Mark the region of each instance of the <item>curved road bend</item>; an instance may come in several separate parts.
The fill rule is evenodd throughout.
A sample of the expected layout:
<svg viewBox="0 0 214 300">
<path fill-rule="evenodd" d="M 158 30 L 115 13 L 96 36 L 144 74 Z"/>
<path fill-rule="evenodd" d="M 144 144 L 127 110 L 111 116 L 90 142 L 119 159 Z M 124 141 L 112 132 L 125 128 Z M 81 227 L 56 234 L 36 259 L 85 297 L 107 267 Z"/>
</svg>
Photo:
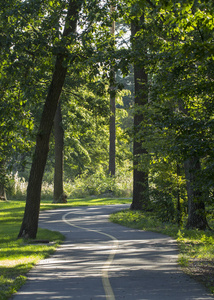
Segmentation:
<svg viewBox="0 0 214 300">
<path fill-rule="evenodd" d="M 98 299 L 115 300 L 123 299 L 128 300 L 209 300 L 214 299 L 202 286 L 183 273 L 177 265 L 177 250 L 176 243 L 169 237 L 160 234 L 144 231 L 130 229 L 119 225 L 108 222 L 108 215 L 113 212 L 127 207 L 127 205 L 83 207 L 55 210 L 40 213 L 40 227 L 58 231 L 65 235 L 66 241 L 58 249 L 52 257 L 41 261 L 38 265 L 29 272 L 27 283 L 11 299 L 16 300 L 36 300 L 53 299 L 94 300 Z"/>
</svg>

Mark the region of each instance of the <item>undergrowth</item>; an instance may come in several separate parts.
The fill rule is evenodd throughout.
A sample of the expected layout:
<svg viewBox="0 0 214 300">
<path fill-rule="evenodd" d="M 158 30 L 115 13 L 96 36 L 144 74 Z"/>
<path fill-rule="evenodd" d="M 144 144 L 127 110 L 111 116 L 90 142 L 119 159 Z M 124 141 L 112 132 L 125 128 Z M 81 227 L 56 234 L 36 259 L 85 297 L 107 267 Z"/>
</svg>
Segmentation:
<svg viewBox="0 0 214 300">
<path fill-rule="evenodd" d="M 131 171 L 117 171 L 117 173 L 114 177 L 107 174 L 101 170 L 97 170 L 95 174 L 89 174 L 86 172 L 72 180 L 66 181 L 63 183 L 64 187 L 64 191 L 68 198 L 82 198 L 90 196 L 100 196 L 98 195 L 117 197 L 132 197 L 132 176 Z M 26 194 L 28 182 L 23 178 L 19 176 L 18 172 L 9 176 L 7 191 L 7 195 L 9 199 L 26 199 Z M 52 199 L 53 197 L 54 186 L 53 183 L 49 183 L 44 181 L 42 185 L 42 190 L 41 195 L 42 199 Z"/>
</svg>

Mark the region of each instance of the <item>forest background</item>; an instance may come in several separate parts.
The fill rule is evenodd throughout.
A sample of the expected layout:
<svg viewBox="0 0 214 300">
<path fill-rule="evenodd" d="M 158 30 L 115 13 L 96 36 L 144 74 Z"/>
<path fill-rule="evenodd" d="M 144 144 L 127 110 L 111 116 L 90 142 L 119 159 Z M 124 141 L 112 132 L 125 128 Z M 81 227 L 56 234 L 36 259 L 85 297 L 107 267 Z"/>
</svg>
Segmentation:
<svg viewBox="0 0 214 300">
<path fill-rule="evenodd" d="M 188 228 L 209 229 L 207 217 L 213 215 L 213 189 L 214 185 L 213 162 L 213 131 L 214 53 L 213 34 L 214 22 L 213 15 L 214 5 L 212 1 L 143 1 L 85 1 L 43 0 L 26 1 L 12 0 L 0 4 L 0 41 L 1 47 L 0 54 L 1 64 L 0 69 L 1 93 L 0 114 L 1 137 L 0 148 L 0 189 L 2 199 L 6 199 L 6 191 L 9 198 L 26 198 L 26 187 L 34 177 L 29 175 L 38 160 L 38 153 L 33 151 L 40 141 L 47 136 L 49 147 L 48 159 L 37 165 L 43 179 L 42 197 L 52 197 L 55 202 L 65 201 L 65 193 L 68 198 L 104 194 L 128 197 L 133 197 L 131 208 L 154 211 L 161 220 L 186 224 Z M 115 172 L 111 165 L 112 153 L 109 149 L 112 142 L 109 128 L 113 121 L 116 129 L 115 144 Z M 60 81 L 61 86 L 54 95 L 58 95 L 54 105 L 49 101 L 51 109 L 44 115 L 48 97 Z M 52 129 L 47 135 L 44 126 L 41 131 L 41 120 L 49 122 Z M 59 68 L 61 72 L 57 84 L 53 85 L 54 76 Z M 64 171 L 64 178 L 53 180 L 60 172 L 59 165 Z M 62 182 L 59 197 L 54 190 L 58 182 Z M 36 207 L 40 205 L 40 191 L 38 187 L 35 194 L 38 199 Z M 31 204 L 35 202 L 28 194 L 27 198 Z M 23 227 L 19 234 L 24 234 Z M 57 148 L 61 156 L 57 156 Z M 57 168 L 57 161 L 61 161 Z"/>
</svg>

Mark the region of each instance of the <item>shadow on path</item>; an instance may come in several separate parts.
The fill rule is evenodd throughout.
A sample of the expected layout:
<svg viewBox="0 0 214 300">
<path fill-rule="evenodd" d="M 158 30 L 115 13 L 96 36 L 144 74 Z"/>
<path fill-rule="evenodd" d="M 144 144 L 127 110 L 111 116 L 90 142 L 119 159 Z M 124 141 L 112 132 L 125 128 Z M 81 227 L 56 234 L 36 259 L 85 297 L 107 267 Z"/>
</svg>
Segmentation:
<svg viewBox="0 0 214 300">
<path fill-rule="evenodd" d="M 175 241 L 164 235 L 150 232 L 131 229 L 108 222 L 108 215 L 113 212 L 127 207 L 127 205 L 112 206 L 82 207 L 43 212 L 40 217 L 40 226 L 53 230 L 59 231 L 66 236 L 66 241 L 55 253 L 51 258 L 43 260 L 33 269 L 29 273 L 27 284 L 11 299 L 17 300 L 52 299 L 77 299 L 86 300 L 98 299 L 155 300 L 209 300 L 214 299 L 204 288 L 182 272 L 177 264 L 177 247 Z M 118 241 L 118 247 L 113 261 L 108 270 L 109 279 L 115 298 L 105 294 L 102 283 L 102 273 L 103 267 L 113 247 L 113 240 L 102 233 L 112 236 Z M 65 213 L 68 221 L 76 226 L 84 227 L 86 229 L 70 226 L 61 219 Z"/>
</svg>

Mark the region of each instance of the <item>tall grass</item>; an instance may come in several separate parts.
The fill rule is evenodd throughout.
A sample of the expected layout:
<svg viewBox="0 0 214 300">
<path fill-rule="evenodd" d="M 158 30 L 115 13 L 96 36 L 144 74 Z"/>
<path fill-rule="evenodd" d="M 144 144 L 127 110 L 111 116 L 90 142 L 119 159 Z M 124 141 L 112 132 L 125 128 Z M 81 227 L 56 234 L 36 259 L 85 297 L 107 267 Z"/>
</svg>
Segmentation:
<svg viewBox="0 0 214 300">
<path fill-rule="evenodd" d="M 118 171 L 115 176 L 110 176 L 102 170 L 97 170 L 95 174 L 89 174 L 86 172 L 72 181 L 68 181 L 64 182 L 64 191 L 68 198 L 80 198 L 87 197 L 92 195 L 97 196 L 103 195 L 104 196 L 127 197 L 127 198 L 132 196 L 132 176 L 131 171 L 124 170 Z M 27 187 L 28 183 L 24 178 L 19 177 L 18 172 L 14 174 L 11 174 L 9 179 L 8 194 L 9 199 L 24 199 L 26 196 Z M 53 190 L 54 188 L 53 183 L 43 182 L 41 195 L 42 199 L 53 199 Z"/>
</svg>

